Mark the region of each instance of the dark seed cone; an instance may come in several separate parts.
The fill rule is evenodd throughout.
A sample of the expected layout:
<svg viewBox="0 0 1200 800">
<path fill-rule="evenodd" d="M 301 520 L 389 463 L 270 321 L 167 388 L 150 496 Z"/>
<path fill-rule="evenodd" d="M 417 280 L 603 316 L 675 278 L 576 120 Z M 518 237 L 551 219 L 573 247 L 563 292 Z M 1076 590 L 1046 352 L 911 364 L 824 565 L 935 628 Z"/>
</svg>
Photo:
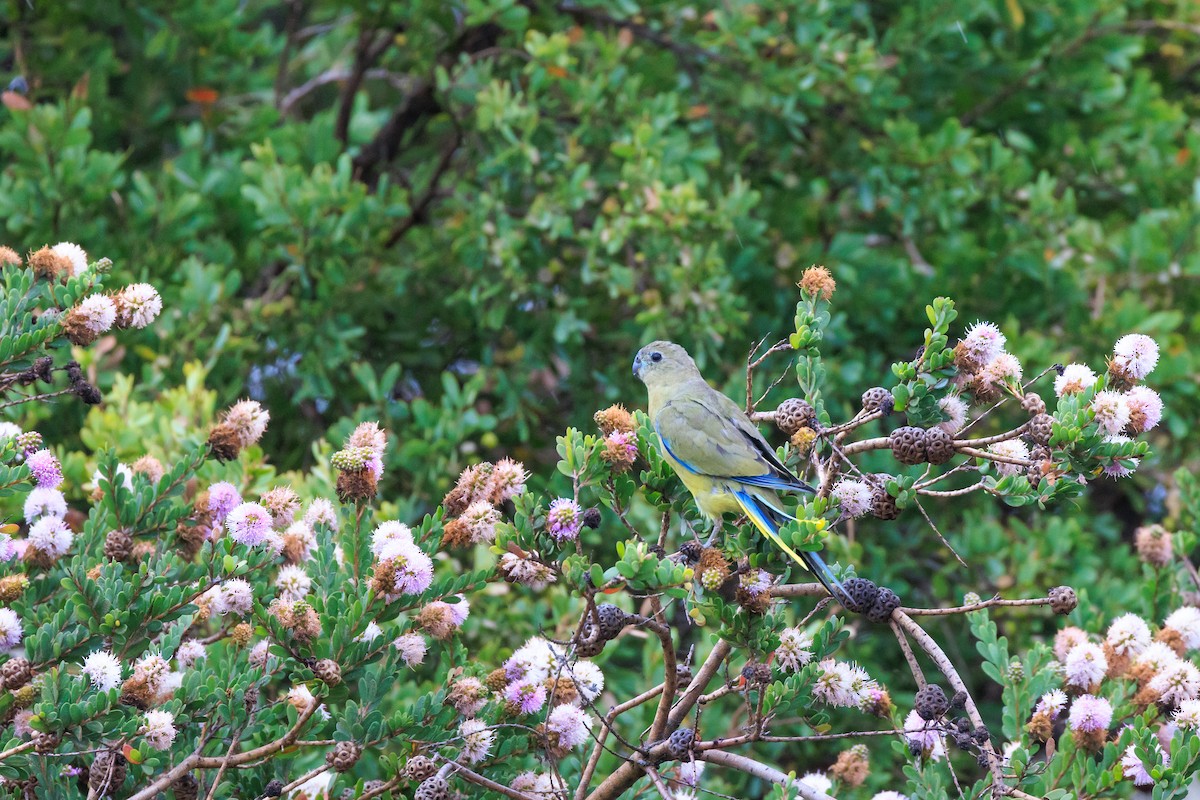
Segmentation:
<svg viewBox="0 0 1200 800">
<path fill-rule="evenodd" d="M 445 779 L 436 774 L 424 780 L 418 787 L 414 795 L 414 800 L 447 800 L 449 792 L 448 782 Z"/>
<path fill-rule="evenodd" d="M 32 739 L 35 751 L 40 754 L 49 754 L 55 752 L 62 741 L 62 733 L 55 731 L 53 732 L 34 732 Z"/>
<path fill-rule="evenodd" d="M 596 606 L 596 615 L 599 620 L 599 635 L 606 641 L 614 639 L 626 625 L 627 613 L 615 605 L 606 603 Z"/>
<path fill-rule="evenodd" d="M 955 454 L 953 443 L 953 436 L 947 431 L 939 427 L 925 430 L 925 452 L 926 458 L 930 464 L 937 465 L 943 464 L 951 460 Z"/>
<path fill-rule="evenodd" d="M 329 686 L 336 686 L 342 682 L 341 670 L 339 664 L 335 661 L 331 659 L 321 659 L 314 664 L 312 669 L 315 676 Z"/>
<path fill-rule="evenodd" d="M 944 716 L 950 707 L 950 703 L 941 687 L 934 684 L 927 684 L 916 692 L 914 707 L 920 717 L 927 721 L 932 721 Z"/>
<path fill-rule="evenodd" d="M 331 768 L 340 773 L 346 772 L 353 768 L 361 756 L 362 750 L 357 743 L 349 741 L 339 741 L 326 755 L 325 761 Z"/>
<path fill-rule="evenodd" d="M 427 756 L 421 755 L 415 755 L 410 757 L 401 773 L 401 777 L 407 780 L 422 782 L 436 773 L 437 769 L 435 762 Z"/>
<path fill-rule="evenodd" d="M 860 577 L 856 577 L 843 582 L 847 610 L 855 612 L 864 613 L 870 609 L 878 595 L 878 588 L 872 581 Z"/>
<path fill-rule="evenodd" d="M 100 796 L 113 796 L 125 781 L 127 769 L 126 760 L 122 754 L 116 751 L 107 750 L 97 754 L 89 768 L 88 779 L 88 786 Z"/>
<path fill-rule="evenodd" d="M 881 411 L 886 415 L 891 413 L 894 408 L 894 399 L 890 391 L 882 387 L 874 387 L 864 392 L 861 398 L 863 410 L 870 413 L 877 411 Z"/>
<path fill-rule="evenodd" d="M 893 611 L 901 606 L 901 601 L 894 591 L 886 587 L 879 587 L 877 594 L 866 614 L 869 621 L 877 623 L 886 623 L 891 619 Z"/>
<path fill-rule="evenodd" d="M 813 406 L 803 399 L 791 398 L 783 402 L 775 411 L 775 424 L 784 434 L 790 437 L 802 428 L 807 427 L 816 428 L 816 415 Z"/>
<path fill-rule="evenodd" d="M 1052 588 L 1049 592 L 1048 596 L 1052 610 L 1057 614 L 1062 615 L 1066 615 L 1075 609 L 1078 604 L 1078 600 L 1075 592 L 1070 586 L 1060 586 Z"/>
<path fill-rule="evenodd" d="M 12 691 L 20 688 L 29 682 L 32 678 L 32 672 L 30 662 L 23 657 L 14 657 L 5 662 L 0 668 L 0 683 L 6 689 Z"/>
<path fill-rule="evenodd" d="M 1053 431 L 1053 417 L 1047 414 L 1043 413 L 1035 416 L 1030 420 L 1027 430 L 1028 434 L 1035 444 L 1042 445 L 1048 445 L 1050 441 Z"/>
<path fill-rule="evenodd" d="M 1022 409 L 1032 417 L 1036 417 L 1046 412 L 1046 405 L 1043 399 L 1038 395 L 1034 393 L 1027 393 L 1022 397 L 1021 402 Z"/>
<path fill-rule="evenodd" d="M 887 481 L 891 475 L 876 475 L 879 483 L 871 486 L 871 516 L 877 519 L 894 519 L 900 516 L 900 508 L 896 503 L 896 499 L 887 492 Z"/>
<path fill-rule="evenodd" d="M 107 534 L 103 548 L 105 557 L 115 561 L 126 561 L 131 556 L 134 542 L 131 534 L 126 529 L 114 529 Z"/>
<path fill-rule="evenodd" d="M 893 431 L 889 438 L 890 446 L 894 456 L 901 464 L 912 465 L 926 462 L 926 430 L 913 426 L 904 426 Z"/>
<path fill-rule="evenodd" d="M 696 564 L 702 553 L 703 547 L 698 541 L 690 540 L 683 543 L 679 548 L 679 552 L 687 564 L 692 565 Z"/>
<path fill-rule="evenodd" d="M 683 760 L 691 750 L 695 737 L 693 729 L 685 727 L 681 727 L 672 733 L 668 738 L 667 747 L 668 753 L 673 760 Z"/>
</svg>

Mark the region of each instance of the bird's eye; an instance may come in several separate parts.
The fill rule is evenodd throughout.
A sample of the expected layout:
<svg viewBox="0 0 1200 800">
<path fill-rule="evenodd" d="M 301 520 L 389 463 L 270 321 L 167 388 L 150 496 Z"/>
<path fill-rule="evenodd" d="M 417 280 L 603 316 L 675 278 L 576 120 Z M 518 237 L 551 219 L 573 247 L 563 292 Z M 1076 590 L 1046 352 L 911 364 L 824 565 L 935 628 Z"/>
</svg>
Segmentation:
<svg viewBox="0 0 1200 800">
<path fill-rule="evenodd" d="M 654 362 L 660 362 L 663 358 L 662 354 L 658 352 L 651 353 L 651 360 Z"/>
</svg>

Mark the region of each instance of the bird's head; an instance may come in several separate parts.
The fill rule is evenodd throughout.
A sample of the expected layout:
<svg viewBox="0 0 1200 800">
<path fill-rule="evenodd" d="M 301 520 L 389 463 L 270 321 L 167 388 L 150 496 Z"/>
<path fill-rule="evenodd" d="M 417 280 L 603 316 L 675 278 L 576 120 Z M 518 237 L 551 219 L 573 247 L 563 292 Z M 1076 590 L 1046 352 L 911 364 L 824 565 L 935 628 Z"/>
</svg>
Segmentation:
<svg viewBox="0 0 1200 800">
<path fill-rule="evenodd" d="M 666 341 L 656 341 L 646 345 L 638 351 L 633 363 L 633 374 L 649 387 L 685 380 L 701 376 L 693 360 L 684 348 L 674 343 Z"/>
</svg>

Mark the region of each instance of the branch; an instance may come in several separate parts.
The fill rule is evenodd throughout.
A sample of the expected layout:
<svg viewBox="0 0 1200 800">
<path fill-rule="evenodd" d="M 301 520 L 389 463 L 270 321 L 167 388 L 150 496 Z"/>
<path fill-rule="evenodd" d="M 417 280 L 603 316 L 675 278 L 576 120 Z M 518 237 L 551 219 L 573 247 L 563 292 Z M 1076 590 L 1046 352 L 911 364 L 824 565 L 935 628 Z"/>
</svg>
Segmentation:
<svg viewBox="0 0 1200 800">
<path fill-rule="evenodd" d="M 802 781 L 792 778 L 779 770 L 744 756 L 719 750 L 708 750 L 697 754 L 698 759 L 744 772 L 760 779 L 780 786 L 796 788 L 798 797 L 804 800 L 835 800 L 831 796 L 815 789 Z"/>
<path fill-rule="evenodd" d="M 934 639 L 910 617 L 898 608 L 892 615 L 892 620 L 922 648 L 936 665 L 956 692 L 961 692 L 966 696 L 965 709 L 969 719 L 976 728 L 987 728 L 966 685 L 952 663 Z M 1009 788 L 1004 784 L 1000 756 L 996 753 L 990 738 L 981 745 L 981 750 L 987 755 L 989 771 L 993 774 L 993 797 L 1002 797 L 1009 793 Z"/>
</svg>

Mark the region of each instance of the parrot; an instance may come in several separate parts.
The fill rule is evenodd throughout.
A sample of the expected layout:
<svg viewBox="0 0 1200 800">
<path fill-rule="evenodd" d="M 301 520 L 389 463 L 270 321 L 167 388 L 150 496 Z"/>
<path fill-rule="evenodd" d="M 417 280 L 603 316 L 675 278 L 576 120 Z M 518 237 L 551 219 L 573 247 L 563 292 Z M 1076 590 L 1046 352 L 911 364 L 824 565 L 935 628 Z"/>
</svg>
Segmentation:
<svg viewBox="0 0 1200 800">
<path fill-rule="evenodd" d="M 811 571 L 836 600 L 843 601 L 848 596 L 842 584 L 818 555 L 810 552 L 797 553 L 782 540 L 777 531 L 790 516 L 783 511 L 778 491 L 814 493 L 813 489 L 790 472 L 747 415 L 735 402 L 709 385 L 684 347 L 668 341 L 654 341 L 640 349 L 633 360 L 633 373 L 648 389 L 648 413 L 662 454 L 716 529 L 725 513 L 743 513 L 761 533 L 797 563 Z"/>
</svg>

